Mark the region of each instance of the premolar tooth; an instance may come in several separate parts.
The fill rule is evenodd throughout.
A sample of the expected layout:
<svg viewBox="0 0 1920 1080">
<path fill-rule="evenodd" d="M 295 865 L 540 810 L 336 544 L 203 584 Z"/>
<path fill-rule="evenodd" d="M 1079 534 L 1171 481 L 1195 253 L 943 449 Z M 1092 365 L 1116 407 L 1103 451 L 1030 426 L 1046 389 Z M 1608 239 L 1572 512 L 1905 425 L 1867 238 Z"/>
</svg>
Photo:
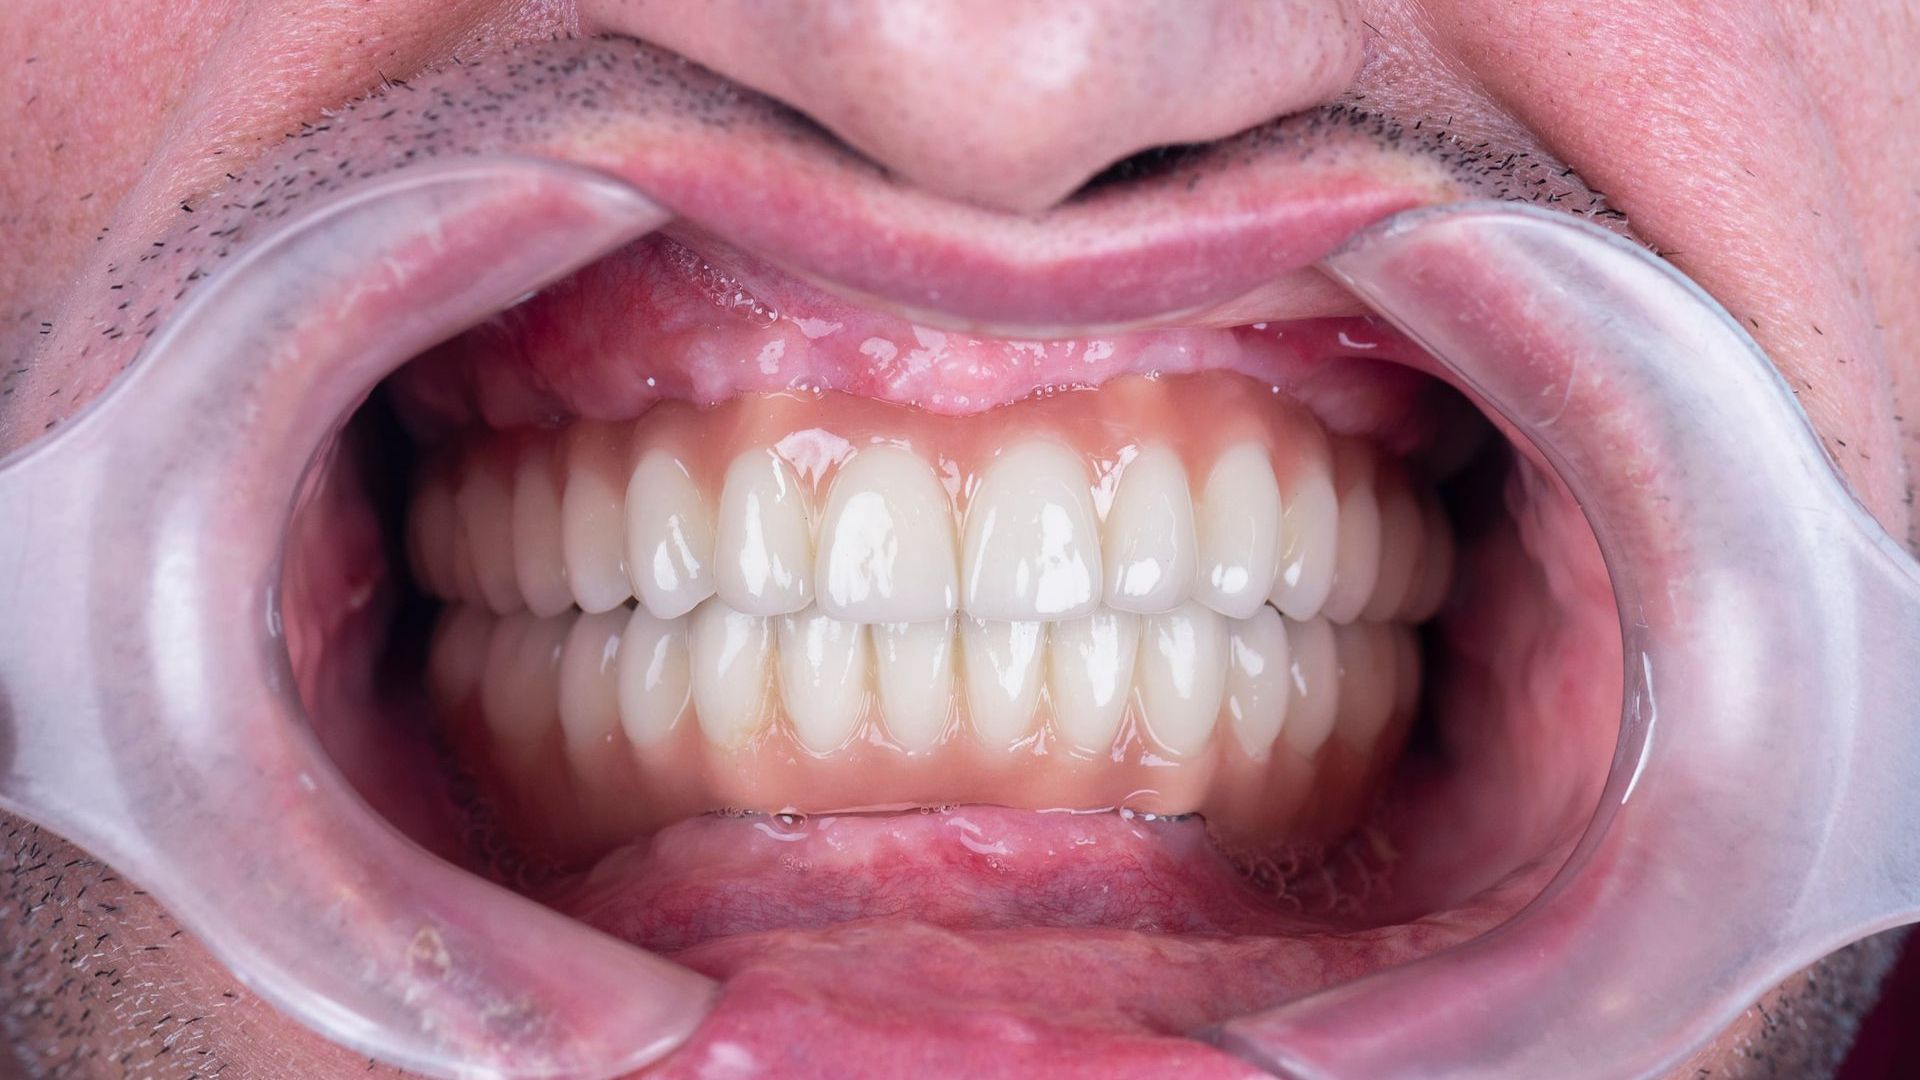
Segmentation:
<svg viewBox="0 0 1920 1080">
<path fill-rule="evenodd" d="M 452 493 L 442 476 L 425 472 L 417 483 L 416 492 L 409 506 L 408 531 L 408 550 L 414 575 L 425 591 L 437 598 L 454 598 L 456 585 L 452 567 L 454 534 L 457 514 Z"/>
<path fill-rule="evenodd" d="M 669 451 L 652 449 L 644 453 L 632 472 L 626 491 L 626 565 L 635 596 L 654 614 L 664 619 L 683 615 L 713 593 L 714 528 L 711 511 L 685 463 Z"/>
<path fill-rule="evenodd" d="M 817 605 L 830 616 L 857 622 L 915 622 L 940 619 L 956 611 L 958 574 L 952 516 L 947 496 L 930 467 L 912 451 L 881 444 L 857 451 L 838 473 L 822 519 L 821 548 L 816 569 Z"/>
<path fill-rule="evenodd" d="M 512 534 L 516 581 L 529 610 L 542 617 L 555 616 L 574 604 L 574 598 L 567 583 L 562 532 L 562 518 L 559 489 L 553 474 L 553 447 L 549 438 L 531 439 L 517 462 L 514 481 L 512 515 Z"/>
<path fill-rule="evenodd" d="M 1226 687 L 1226 711 L 1235 734 L 1248 756 L 1258 759 L 1267 757 L 1286 722 L 1291 686 L 1291 656 L 1285 622 L 1279 614 L 1265 605 L 1249 619 L 1232 625 L 1229 646 L 1230 655 Z"/>
<path fill-rule="evenodd" d="M 1175 611 L 1151 617 L 1145 621 L 1136 678 L 1145 725 L 1157 743 L 1175 756 L 1193 756 L 1206 746 L 1217 721 L 1224 693 L 1228 660 L 1226 622 L 1216 611 L 1191 601 Z"/>
<path fill-rule="evenodd" d="M 1105 525 L 1103 552 L 1106 604 L 1113 609 L 1149 614 L 1171 611 L 1189 598 L 1198 558 L 1193 509 L 1185 468 L 1177 454 L 1162 445 L 1145 447 L 1121 472 Z"/>
<path fill-rule="evenodd" d="M 764 616 L 800 611 L 812 601 L 813 543 L 803 494 L 790 468 L 773 453 L 758 449 L 741 455 L 727 469 L 717 520 L 715 587 L 720 598 L 736 610 Z"/>
<path fill-rule="evenodd" d="M 1045 624 L 1034 622 L 986 622 L 973 618 L 961 619 L 961 664 L 966 679 L 969 722 L 983 744 L 997 749 L 1011 747 L 1033 732 L 1041 678 Z"/>
<path fill-rule="evenodd" d="M 910 753 L 934 748 L 946 731 L 950 717 L 954 680 L 953 653 L 954 627 L 952 618 L 931 622 L 879 624 L 872 628 L 878 691 L 884 725 L 894 741 Z"/>
<path fill-rule="evenodd" d="M 853 736 L 865 707 L 870 663 L 866 626 L 811 612 L 779 617 L 778 670 L 783 705 L 799 744 L 819 755 L 839 749 Z"/>
<path fill-rule="evenodd" d="M 1229 618 L 1245 619 L 1265 604 L 1275 579 L 1282 506 L 1268 451 L 1259 444 L 1242 442 L 1231 446 L 1217 458 L 1203 488 L 1197 517 L 1198 569 L 1194 597 Z"/>
<path fill-rule="evenodd" d="M 1412 587 L 1420 555 L 1423 526 L 1421 508 L 1406 477 L 1399 467 L 1382 465 L 1381 474 L 1388 481 L 1382 485 L 1380 498 L 1381 532 L 1380 564 L 1373 591 L 1360 616 L 1367 621 L 1383 621 L 1395 615 L 1405 604 Z"/>
<path fill-rule="evenodd" d="M 1110 750 L 1130 699 L 1141 621 L 1135 614 L 1102 609 L 1086 617 L 1057 623 L 1050 628 L 1048 685 L 1054 728 L 1068 746 L 1096 754 Z"/>
<path fill-rule="evenodd" d="M 1068 619 L 1090 613 L 1099 602 L 1101 583 L 1099 540 L 1087 473 L 1077 453 L 1051 441 L 1031 441 L 1007 449 L 987 468 L 968 507 L 963 562 L 963 610 L 977 618 L 993 620 Z"/>
<path fill-rule="evenodd" d="M 482 607 L 458 603 L 444 608 L 439 615 L 428 654 L 427 680 L 430 697 L 442 707 L 450 709 L 463 703 L 480 684 L 496 619 Z"/>
<path fill-rule="evenodd" d="M 1391 641 L 1384 626 L 1374 623 L 1352 623 L 1334 628 L 1339 668 L 1340 698 L 1335 733 L 1340 739 L 1365 755 L 1370 753 L 1391 715 L 1395 696 L 1395 666 Z"/>
<path fill-rule="evenodd" d="M 1332 587 L 1338 548 L 1339 503 L 1326 460 L 1318 458 L 1300 464 L 1291 490 L 1283 499 L 1279 564 L 1271 601 L 1285 616 L 1297 620 L 1310 619 L 1319 613 Z"/>
<path fill-rule="evenodd" d="M 766 618 L 737 612 L 714 600 L 695 608 L 690 621 L 690 663 L 692 674 L 692 696 L 699 725 L 710 741 L 730 749 L 741 746 L 760 730 L 766 720 L 773 637 Z"/>
<path fill-rule="evenodd" d="M 1450 589 L 1455 566 L 1456 552 L 1450 522 L 1437 497 L 1429 493 L 1422 498 L 1423 538 L 1419 571 L 1402 614 L 1403 618 L 1416 623 L 1431 619 L 1443 604 Z"/>
<path fill-rule="evenodd" d="M 621 638 L 618 656 L 618 684 L 620 720 L 629 740 L 635 747 L 648 747 L 666 737 L 678 724 L 689 700 L 691 680 L 687 618 L 661 620 L 639 606 L 631 614 Z"/>
<path fill-rule="evenodd" d="M 1367 448 L 1356 440 L 1340 439 L 1335 441 L 1335 484 L 1339 499 L 1337 548 L 1332 585 L 1321 612 L 1336 623 L 1347 623 L 1358 617 L 1372 593 L 1379 570 L 1381 531 L 1381 520 L 1373 479 L 1374 467 Z"/>
<path fill-rule="evenodd" d="M 511 493 L 495 475 L 491 462 L 483 458 L 467 463 L 466 475 L 455 497 L 456 504 L 466 531 L 475 574 L 486 606 L 497 614 L 506 614 L 523 608 L 516 580 L 511 530 Z"/>
<path fill-rule="evenodd" d="M 607 751 L 620 724 L 617 657 L 623 630 L 628 621 L 625 611 L 617 609 L 578 618 L 564 641 L 559 670 L 559 720 L 568 754 L 578 759 Z"/>
<path fill-rule="evenodd" d="M 1291 656 L 1289 698 L 1286 721 L 1280 735 L 1297 754 L 1312 759 L 1332 732 L 1339 708 L 1339 662 L 1332 628 L 1326 619 L 1316 618 L 1302 622 L 1289 621 L 1287 627 Z"/>
<path fill-rule="evenodd" d="M 574 622 L 571 616 L 541 620 L 524 611 L 501 618 L 488 647 L 486 665 L 481 677 L 481 712 L 489 729 L 498 739 L 525 744 L 545 736 L 555 724 L 559 686 L 559 664 L 565 639 Z"/>
<path fill-rule="evenodd" d="M 567 581 L 576 603 L 587 612 L 607 611 L 622 604 L 632 594 L 625 566 L 626 513 L 623 500 L 629 476 L 623 462 L 625 445 L 623 429 L 611 424 L 583 420 L 569 431 L 565 453 L 565 485 L 561 495 L 562 540 Z"/>
</svg>

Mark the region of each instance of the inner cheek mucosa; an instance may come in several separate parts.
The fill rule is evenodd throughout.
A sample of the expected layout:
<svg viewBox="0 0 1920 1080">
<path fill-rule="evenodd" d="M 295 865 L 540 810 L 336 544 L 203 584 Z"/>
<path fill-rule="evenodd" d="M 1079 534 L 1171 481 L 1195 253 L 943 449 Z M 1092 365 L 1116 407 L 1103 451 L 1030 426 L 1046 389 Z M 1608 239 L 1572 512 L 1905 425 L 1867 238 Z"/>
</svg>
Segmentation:
<svg viewBox="0 0 1920 1080">
<path fill-rule="evenodd" d="M 436 442 L 417 469 L 406 516 L 406 552 L 417 583 L 444 603 L 429 650 L 426 684 L 444 737 L 517 846 L 571 866 L 700 812 L 826 813 L 982 802 L 1020 808 L 1203 815 L 1217 838 L 1248 849 L 1324 843 L 1351 832 L 1399 757 L 1418 713 L 1424 652 L 1414 628 L 1439 609 L 1454 575 L 1453 529 L 1419 462 L 1404 463 L 1368 440 L 1330 435 L 1305 407 L 1240 374 L 1113 378 L 1097 388 L 1047 393 L 963 417 L 830 392 L 754 393 L 705 407 L 662 401 L 632 419 L 464 431 Z"/>
</svg>

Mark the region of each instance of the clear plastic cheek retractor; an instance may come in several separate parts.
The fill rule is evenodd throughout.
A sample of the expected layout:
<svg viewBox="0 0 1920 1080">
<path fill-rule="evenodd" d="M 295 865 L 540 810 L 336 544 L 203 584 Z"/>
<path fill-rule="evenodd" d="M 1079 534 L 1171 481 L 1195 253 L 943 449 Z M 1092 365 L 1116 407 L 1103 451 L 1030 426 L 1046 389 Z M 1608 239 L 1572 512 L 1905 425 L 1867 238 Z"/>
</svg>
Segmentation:
<svg viewBox="0 0 1920 1080">
<path fill-rule="evenodd" d="M 665 221 L 665 213 L 618 180 L 556 163 L 500 158 L 397 173 L 286 227 L 205 286 L 129 373 L 85 414 L 0 467 L 0 804 L 77 840 L 137 879 L 257 993 L 325 1036 L 384 1061 L 436 1076 L 607 1077 L 647 1065 L 686 1040 L 715 999 L 710 982 L 428 857 L 365 806 L 326 759 L 305 721 L 278 624 L 279 562 L 303 479 L 348 412 L 381 377 L 432 343 Z M 1630 658 L 1620 751 L 1598 819 L 1549 891 L 1506 926 L 1462 947 L 1204 1034 L 1263 1066 L 1298 1077 L 1632 1075 L 1670 1064 L 1724 1023 L 1771 981 L 1856 936 L 1912 918 L 1920 885 L 1910 778 L 1920 777 L 1920 734 L 1900 726 L 1920 688 L 1901 650 L 1920 639 L 1920 575 L 1842 487 L 1785 388 L 1752 343 L 1698 290 L 1640 249 L 1564 217 L 1496 204 L 1406 214 L 1367 233 L 1328 264 L 1536 442 L 1586 504 L 1615 580 Z"/>
</svg>

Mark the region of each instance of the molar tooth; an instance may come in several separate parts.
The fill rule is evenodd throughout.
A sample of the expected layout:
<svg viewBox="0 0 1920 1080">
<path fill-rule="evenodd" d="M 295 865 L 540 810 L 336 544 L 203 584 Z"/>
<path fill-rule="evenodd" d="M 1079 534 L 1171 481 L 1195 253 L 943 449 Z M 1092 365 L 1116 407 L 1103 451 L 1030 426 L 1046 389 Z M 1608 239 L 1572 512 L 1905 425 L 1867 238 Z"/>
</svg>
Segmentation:
<svg viewBox="0 0 1920 1080">
<path fill-rule="evenodd" d="M 1226 709 L 1233 731 L 1247 754 L 1257 760 L 1267 757 L 1286 722 L 1291 686 L 1291 658 L 1285 622 L 1273 608 L 1263 606 L 1249 619 L 1232 625 L 1229 646 L 1230 657 L 1226 686 Z"/>
<path fill-rule="evenodd" d="M 877 624 L 872 629 L 877 671 L 877 683 L 883 721 L 893 740 L 909 752 L 929 750 L 941 740 L 949 722 L 954 681 L 953 655 L 954 623 L 952 618 L 932 622 Z"/>
<path fill-rule="evenodd" d="M 1201 493 L 1196 531 L 1199 555 L 1194 597 L 1229 618 L 1245 619 L 1265 604 L 1275 579 L 1281 518 L 1281 502 L 1268 451 L 1260 444 L 1244 442 L 1231 446 L 1216 459 Z"/>
<path fill-rule="evenodd" d="M 622 636 L 618 654 L 618 688 L 620 721 L 632 746 L 643 748 L 659 742 L 677 727 L 689 700 L 691 677 L 687 618 L 662 620 L 637 605 L 632 611 Z"/>
<path fill-rule="evenodd" d="M 821 549 L 816 568 L 816 603 L 825 614 L 855 622 L 915 622 L 939 619 L 956 611 L 958 574 L 951 509 L 945 492 L 930 467 L 914 453 L 896 446 L 876 445 L 859 450 L 840 468 L 822 518 Z"/>
<path fill-rule="evenodd" d="M 488 646 L 485 670 L 481 676 L 481 712 L 489 730 L 497 739 L 523 744 L 541 738 L 557 721 L 559 664 L 565 640 L 575 616 L 539 619 L 524 611 L 501 618 Z"/>
<path fill-rule="evenodd" d="M 516 466 L 512 500 L 512 537 L 516 580 L 529 610 L 543 617 L 557 615 L 573 605 L 574 598 L 567 583 L 559 489 L 553 473 L 553 447 L 550 439 L 541 436 L 528 442 Z"/>
<path fill-rule="evenodd" d="M 669 619 L 686 613 L 714 593 L 712 565 L 714 556 L 714 524 L 704 496 L 684 462 L 667 450 L 651 449 L 642 455 L 632 472 L 626 490 L 626 567 L 635 595 L 656 616 Z"/>
<path fill-rule="evenodd" d="M 1135 614 L 1102 609 L 1086 617 L 1057 623 L 1051 627 L 1048 663 L 1048 685 L 1054 729 L 1066 743 L 1076 749 L 1097 754 L 1110 750 L 1130 699 L 1141 621 Z"/>
<path fill-rule="evenodd" d="M 511 528 L 511 493 L 496 476 L 490 460 L 469 460 L 466 475 L 454 499 L 466 531 L 476 579 L 486 606 L 496 614 L 507 614 L 524 607 L 516 580 Z"/>
<path fill-rule="evenodd" d="M 439 614 L 430 647 L 427 666 L 427 681 L 430 697 L 444 711 L 460 706 L 480 684 L 497 619 L 484 609 L 473 605 L 460 604 L 445 607 Z"/>
<path fill-rule="evenodd" d="M 1338 532 L 1339 504 L 1328 464 L 1323 458 L 1301 464 L 1291 490 L 1283 500 L 1279 565 L 1270 599 L 1290 619 L 1303 620 L 1318 615 L 1332 587 L 1339 542 Z"/>
<path fill-rule="evenodd" d="M 1326 619 L 1317 618 L 1301 622 L 1289 621 L 1286 628 L 1291 652 L 1289 697 L 1286 720 L 1280 735 L 1296 753 L 1305 758 L 1313 758 L 1332 732 L 1339 705 L 1339 664 L 1332 626 Z"/>
<path fill-rule="evenodd" d="M 1042 655 L 1046 626 L 1037 622 L 986 622 L 972 617 L 961 620 L 961 665 L 966 679 L 969 722 L 980 742 L 997 749 L 1010 748 L 1033 732 L 1042 672 Z"/>
<path fill-rule="evenodd" d="M 1225 620 L 1216 612 L 1194 601 L 1171 612 L 1145 620 L 1136 677 L 1145 725 L 1156 742 L 1174 756 L 1190 756 L 1205 748 L 1217 721 L 1224 693 L 1228 660 Z"/>
<path fill-rule="evenodd" d="M 839 749 L 853 736 L 865 708 L 870 664 L 866 626 L 828 617 L 815 611 L 779 617 L 778 674 L 783 705 L 798 743 L 819 755 Z"/>
<path fill-rule="evenodd" d="M 1336 623 L 1349 623 L 1359 616 L 1373 590 L 1380 564 L 1381 520 L 1373 479 L 1374 466 L 1369 449 L 1355 439 L 1336 439 L 1334 448 L 1335 484 L 1339 500 L 1337 533 L 1339 541 L 1335 560 L 1332 586 L 1321 610 L 1324 615 Z"/>
<path fill-rule="evenodd" d="M 1391 641 L 1381 623 L 1353 623 L 1335 627 L 1336 649 L 1339 667 L 1340 699 L 1335 731 L 1337 737 L 1365 755 L 1370 753 L 1391 715 L 1395 694 L 1395 667 Z"/>
<path fill-rule="evenodd" d="M 616 425 L 585 420 L 572 426 L 564 445 L 565 481 L 561 496 L 562 539 L 567 580 L 578 607 L 590 613 L 609 610 L 624 603 L 631 592 L 625 565 L 626 514 L 623 499 L 629 475 L 623 465 L 625 434 Z"/>
<path fill-rule="evenodd" d="M 1437 497 L 1429 491 L 1422 496 L 1423 540 L 1419 572 L 1400 617 L 1416 623 L 1433 618 L 1443 604 L 1450 589 L 1455 565 L 1456 551 L 1450 523 Z"/>
<path fill-rule="evenodd" d="M 1077 453 L 1050 441 L 1030 441 L 1003 451 L 985 472 L 968 508 L 963 560 L 964 611 L 977 618 L 995 620 L 1065 619 L 1089 614 L 1098 603 L 1101 585 L 1097 524 L 1086 471 Z"/>
<path fill-rule="evenodd" d="M 690 618 L 690 664 L 692 675 L 692 696 L 699 725 L 710 741 L 731 750 L 747 742 L 761 729 L 767 719 L 772 646 L 772 635 L 767 618 L 739 613 L 714 600 L 696 607 Z"/>
<path fill-rule="evenodd" d="M 443 477 L 433 472 L 425 472 L 418 481 L 409 507 L 408 530 L 409 559 L 415 577 L 425 592 L 435 597 L 452 599 L 456 588 L 452 564 L 456 512 L 452 493 Z"/>
<path fill-rule="evenodd" d="M 1361 614 L 1361 619 L 1378 622 L 1390 618 L 1404 605 L 1415 582 L 1416 565 L 1421 551 L 1422 513 L 1407 477 L 1397 464 L 1383 464 L 1380 504 L 1381 524 L 1381 548 L 1380 563 L 1374 588 Z"/>
<path fill-rule="evenodd" d="M 790 468 L 770 451 L 756 450 L 741 454 L 727 469 L 717 519 L 715 586 L 719 597 L 731 607 L 750 614 L 771 615 L 800 611 L 811 602 L 814 561 L 812 537 L 804 497 Z"/>
<path fill-rule="evenodd" d="M 617 609 L 579 617 L 566 637 L 560 661 L 558 708 L 560 724 L 568 756 L 577 760 L 589 760 L 593 755 L 606 753 L 620 724 L 617 658 L 623 630 L 628 620 L 625 611 Z"/>
<path fill-rule="evenodd" d="M 1196 571 L 1198 543 L 1194 532 L 1194 512 L 1184 465 L 1174 452 L 1163 446 L 1147 446 L 1122 470 L 1106 521 L 1103 548 L 1106 605 L 1114 609 L 1149 614 L 1171 611 L 1188 599 Z"/>
</svg>

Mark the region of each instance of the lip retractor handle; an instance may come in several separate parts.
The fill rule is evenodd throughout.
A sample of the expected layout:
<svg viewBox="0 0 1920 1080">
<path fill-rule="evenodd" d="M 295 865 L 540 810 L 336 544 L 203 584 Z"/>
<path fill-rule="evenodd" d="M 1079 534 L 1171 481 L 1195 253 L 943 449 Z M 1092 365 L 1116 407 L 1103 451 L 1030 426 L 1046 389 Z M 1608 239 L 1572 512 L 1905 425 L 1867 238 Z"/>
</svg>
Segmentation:
<svg viewBox="0 0 1920 1080">
<path fill-rule="evenodd" d="M 1401 214 L 1366 232 L 1326 262 L 1330 272 L 1428 349 L 1468 389 L 1530 439 L 1583 505 L 1613 580 L 1627 656 L 1621 738 L 1595 821 L 1544 894 L 1503 926 L 1453 949 L 1223 1026 L 1219 1043 L 1280 1075 L 1303 1078 L 1648 1076 L 1676 1065 L 1789 973 L 1857 938 L 1920 916 L 1920 570 L 1847 490 L 1785 384 L 1753 341 L 1701 289 L 1638 246 L 1561 213 L 1482 202 Z"/>
<path fill-rule="evenodd" d="M 667 214 L 624 184 L 585 169 L 534 160 L 497 159 L 409 170 L 374 183 L 278 231 L 208 283 L 118 384 L 68 426 L 0 466 L 0 804 L 73 838 L 141 882 L 255 992 L 325 1036 L 383 1061 L 435 1077 L 610 1077 L 648 1064 L 685 1040 L 711 1006 L 711 982 L 427 856 L 364 805 L 326 758 L 304 718 L 280 630 L 278 596 L 284 535 L 304 474 L 347 413 L 382 377 L 417 352 L 558 276 L 662 224 Z"/>
</svg>

